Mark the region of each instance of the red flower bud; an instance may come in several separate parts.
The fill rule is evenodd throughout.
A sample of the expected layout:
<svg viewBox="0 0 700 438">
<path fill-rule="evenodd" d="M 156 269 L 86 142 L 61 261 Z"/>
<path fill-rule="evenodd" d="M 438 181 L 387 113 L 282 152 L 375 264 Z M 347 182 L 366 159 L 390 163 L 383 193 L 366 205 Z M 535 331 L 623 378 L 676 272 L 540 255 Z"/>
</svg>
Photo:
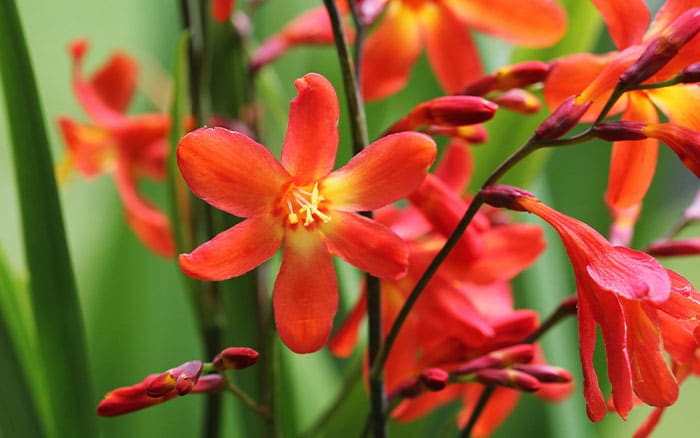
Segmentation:
<svg viewBox="0 0 700 438">
<path fill-rule="evenodd" d="M 454 138 L 460 138 L 472 144 L 477 143 L 482 143 L 486 141 L 488 137 L 488 134 L 485 128 L 480 124 L 473 124 L 475 125 L 453 126 L 430 126 L 426 128 L 425 132 L 430 135 L 442 135 Z"/>
<path fill-rule="evenodd" d="M 572 381 L 573 377 L 569 371 L 559 367 L 543 364 L 517 364 L 512 369 L 523 372 L 536 378 L 543 383 L 567 383 Z"/>
<path fill-rule="evenodd" d="M 422 384 L 428 389 L 432 391 L 439 391 L 445 388 L 448 382 L 449 374 L 445 370 L 438 368 L 429 368 L 422 372 L 419 378 Z"/>
<path fill-rule="evenodd" d="M 691 8 L 681 15 L 662 32 L 659 37 L 651 42 L 637 61 L 626 70 L 620 77 L 620 81 L 627 84 L 632 85 L 640 84 L 657 72 L 668 63 L 671 59 L 675 57 L 680 49 L 697 34 L 700 29 L 700 8 Z"/>
<path fill-rule="evenodd" d="M 525 363 L 529 362 L 533 359 L 535 351 L 534 346 L 530 344 L 520 344 L 494 351 L 465 363 L 461 365 L 452 371 L 452 375 L 462 375 L 471 374 L 481 369 L 502 368 L 508 367 L 517 363 Z"/>
<path fill-rule="evenodd" d="M 700 254 L 700 238 L 688 238 L 690 239 L 674 240 L 666 240 L 653 243 L 649 246 L 646 252 L 651 255 L 656 256 L 675 256 L 696 255 Z"/>
<path fill-rule="evenodd" d="M 633 121 L 613 121 L 609 122 L 604 122 L 600 123 L 593 128 L 593 132 L 598 138 L 609 141 L 616 141 L 639 140 L 646 139 L 647 135 L 644 134 L 643 129 L 647 124 L 643 122 Z"/>
<path fill-rule="evenodd" d="M 481 123 L 491 119 L 497 110 L 498 106 L 492 102 L 482 98 L 473 96 L 445 96 L 436 98 L 420 104 L 416 106 L 409 116 L 412 120 L 415 126 L 422 125 L 457 126 L 468 125 L 476 123 Z"/>
<path fill-rule="evenodd" d="M 554 139 L 559 138 L 575 126 L 591 105 L 592 101 L 577 102 L 576 96 L 572 95 L 561 103 L 550 116 L 546 118 L 536 130 L 536 135 L 545 139 Z"/>
<path fill-rule="evenodd" d="M 494 207 L 505 208 L 516 211 L 527 211 L 517 202 L 521 198 L 536 198 L 533 194 L 517 187 L 512 186 L 495 184 L 496 185 L 491 185 L 481 190 L 480 195 L 486 203 Z"/>
<path fill-rule="evenodd" d="M 219 374 L 208 374 L 210 375 L 201 376 L 197 381 L 194 387 L 192 388 L 191 393 L 209 393 L 216 392 L 224 388 L 224 384 L 223 377 Z"/>
<path fill-rule="evenodd" d="M 534 392 L 540 389 L 541 384 L 539 380 L 529 374 L 515 370 L 509 369 L 489 369 L 478 370 L 475 375 L 477 381 L 482 383 L 503 386 L 527 392 Z"/>
<path fill-rule="evenodd" d="M 85 39 L 78 39 L 71 42 L 69 46 L 69 51 L 72 58 L 76 61 L 80 61 L 84 56 L 89 46 L 89 42 Z"/>
<path fill-rule="evenodd" d="M 202 361 L 190 361 L 158 375 L 150 381 L 146 388 L 146 394 L 151 397 L 161 397 L 174 390 L 180 395 L 187 394 L 197 382 L 203 366 Z"/>
<path fill-rule="evenodd" d="M 494 97 L 493 101 L 501 107 L 516 112 L 527 114 L 537 113 L 541 107 L 540 101 L 537 97 L 525 90 L 517 88 L 514 88 Z"/>
<path fill-rule="evenodd" d="M 678 78 L 681 83 L 695 83 L 700 82 L 700 62 L 696 62 L 684 68 L 680 73 Z"/>
<path fill-rule="evenodd" d="M 214 359 L 213 362 L 216 369 L 220 371 L 227 370 L 237 370 L 246 368 L 254 365 L 257 361 L 259 356 L 258 352 L 250 348 L 244 347 L 229 347 L 220 352 Z"/>
<path fill-rule="evenodd" d="M 454 94 L 465 95 L 482 96 L 494 90 L 502 91 L 529 86 L 535 83 L 542 82 L 547 76 L 550 70 L 550 65 L 537 61 L 529 61 L 521 63 L 503 67 L 491 74 L 487 75 L 468 85 Z"/>
</svg>

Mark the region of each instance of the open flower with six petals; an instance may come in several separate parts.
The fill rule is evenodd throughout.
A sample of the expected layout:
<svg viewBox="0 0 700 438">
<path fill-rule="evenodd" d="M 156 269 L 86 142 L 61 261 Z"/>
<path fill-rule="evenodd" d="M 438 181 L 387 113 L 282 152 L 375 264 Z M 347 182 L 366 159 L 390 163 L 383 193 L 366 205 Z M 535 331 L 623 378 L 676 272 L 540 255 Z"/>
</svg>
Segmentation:
<svg viewBox="0 0 700 438">
<path fill-rule="evenodd" d="M 329 334 L 337 307 L 337 283 L 331 255 L 337 255 L 360 269 L 378 277 L 399 278 L 406 273 L 408 253 L 405 243 L 391 230 L 357 213 L 379 208 L 406 196 L 421 183 L 436 154 L 435 144 L 428 136 L 416 133 L 401 133 L 385 137 L 371 144 L 340 169 L 333 171 L 338 140 L 339 108 L 334 88 L 323 76 L 311 73 L 295 81 L 299 96 L 292 101 L 288 129 L 279 161 L 263 146 L 242 134 L 219 128 L 203 128 L 186 135 L 178 145 L 178 164 L 185 180 L 194 193 L 212 205 L 245 220 L 216 236 L 190 253 L 180 255 L 180 267 L 189 275 L 200 279 L 221 280 L 241 275 L 266 261 L 284 244 L 282 264 L 274 286 L 273 304 L 277 329 L 284 343 L 296 353 L 315 352 L 324 345 Z"/>
</svg>

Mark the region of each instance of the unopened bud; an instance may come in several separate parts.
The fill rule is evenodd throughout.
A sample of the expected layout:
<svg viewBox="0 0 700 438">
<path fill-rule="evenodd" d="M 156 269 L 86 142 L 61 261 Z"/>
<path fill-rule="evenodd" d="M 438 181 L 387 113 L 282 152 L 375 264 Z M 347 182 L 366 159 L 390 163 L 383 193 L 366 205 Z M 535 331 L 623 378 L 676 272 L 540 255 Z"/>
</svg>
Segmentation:
<svg viewBox="0 0 700 438">
<path fill-rule="evenodd" d="M 653 256 L 679 256 L 696 255 L 700 254 L 700 238 L 688 238 L 690 239 L 670 240 L 666 240 L 652 243 L 648 248 L 646 252 Z"/>
<path fill-rule="evenodd" d="M 478 370 L 475 375 L 476 380 L 482 383 L 507 387 L 527 392 L 534 392 L 540 389 L 541 385 L 540 381 L 531 375 L 523 372 L 511 369 L 489 369 Z"/>
<path fill-rule="evenodd" d="M 516 112 L 526 114 L 530 114 L 538 112 L 541 107 L 540 101 L 537 97 L 525 90 L 517 88 L 514 88 L 494 97 L 493 101 L 503 108 Z"/>
<path fill-rule="evenodd" d="M 700 29 L 700 8 L 691 8 L 681 15 L 672 23 L 654 40 L 649 44 L 638 60 L 625 71 L 620 77 L 620 81 L 629 85 L 635 85 L 641 83 L 653 75 L 666 65 L 669 61 L 675 57 L 680 49 L 697 34 Z"/>
<path fill-rule="evenodd" d="M 192 391 L 198 380 L 204 364 L 200 361 L 189 361 L 178 367 L 179 374 L 177 376 L 175 388 L 176 392 L 181 396 L 187 394 Z"/>
<path fill-rule="evenodd" d="M 445 388 L 447 384 L 449 378 L 449 374 L 445 370 L 438 368 L 430 368 L 425 370 L 421 373 L 419 378 L 422 384 L 428 389 L 432 391 L 439 391 Z"/>
<path fill-rule="evenodd" d="M 227 370 L 240 370 L 254 365 L 257 361 L 259 356 L 258 352 L 250 348 L 244 347 L 229 347 L 220 352 L 214 359 L 213 362 L 216 369 L 220 371 Z"/>
<path fill-rule="evenodd" d="M 86 39 L 77 39 L 70 43 L 69 47 L 69 51 L 72 58 L 76 61 L 81 61 L 87 51 L 89 44 Z"/>
<path fill-rule="evenodd" d="M 550 70 L 550 65 L 537 61 L 529 61 L 521 63 L 503 67 L 491 74 L 487 75 L 468 85 L 455 94 L 464 95 L 482 96 L 492 91 L 504 91 L 512 89 L 525 87 L 543 81 L 547 76 Z"/>
<path fill-rule="evenodd" d="M 514 370 L 521 371 L 534 377 L 542 383 L 567 383 L 573 380 L 571 373 L 567 370 L 559 367 L 543 364 L 518 364 L 513 367 Z"/>
<path fill-rule="evenodd" d="M 698 177 L 700 177 L 700 133 L 685 127 L 671 123 L 662 123 L 660 124 L 649 124 L 644 129 L 644 133 L 649 137 L 655 138 L 663 142 L 671 148 L 681 160 L 686 167 Z"/>
<path fill-rule="evenodd" d="M 498 107 L 497 105 L 490 101 L 479 97 L 471 96 L 443 96 L 417 105 L 410 115 L 416 125 L 459 126 L 485 122 L 493 117 Z"/>
<path fill-rule="evenodd" d="M 488 133 L 482 124 L 475 124 L 474 125 L 454 126 L 430 126 L 426 128 L 425 132 L 430 135 L 442 135 L 454 138 L 460 138 L 472 144 L 477 143 L 484 143 L 488 138 Z"/>
<path fill-rule="evenodd" d="M 527 210 L 518 203 L 519 199 L 524 198 L 536 198 L 533 194 L 517 187 L 505 185 L 496 184 L 485 187 L 479 193 L 486 203 L 492 206 L 500 208 L 505 208 L 516 211 L 525 211 Z"/>
<path fill-rule="evenodd" d="M 647 135 L 642 131 L 647 124 L 643 122 L 635 121 L 612 121 L 610 122 L 603 122 L 593 127 L 593 133 L 599 138 L 608 141 L 618 141 L 639 140 L 646 139 Z"/>
<path fill-rule="evenodd" d="M 192 393 L 210 393 L 220 391 L 224 386 L 224 382 L 223 377 L 219 374 L 208 374 L 210 375 L 201 376 L 198 380 L 191 392 Z"/>
<path fill-rule="evenodd" d="M 583 116 L 591 105 L 592 101 L 577 102 L 576 96 L 570 96 L 559 105 L 550 116 L 545 119 L 536 130 L 536 135 L 541 138 L 548 139 L 557 139 L 574 127 Z"/>
<path fill-rule="evenodd" d="M 678 79 L 680 83 L 695 83 L 700 82 L 700 62 L 696 62 L 684 68 L 679 75 Z"/>
<path fill-rule="evenodd" d="M 147 385 L 146 390 L 146 394 L 150 397 L 158 398 L 163 396 L 175 389 L 177 379 L 173 374 L 171 369 L 165 372 L 158 375 Z"/>
<path fill-rule="evenodd" d="M 530 344 L 519 344 L 491 352 L 485 355 L 469 361 L 459 366 L 452 371 L 452 375 L 464 375 L 471 374 L 481 369 L 494 368 L 505 368 L 517 363 L 525 363 L 529 362 L 533 359 L 535 352 L 534 346 Z"/>
</svg>

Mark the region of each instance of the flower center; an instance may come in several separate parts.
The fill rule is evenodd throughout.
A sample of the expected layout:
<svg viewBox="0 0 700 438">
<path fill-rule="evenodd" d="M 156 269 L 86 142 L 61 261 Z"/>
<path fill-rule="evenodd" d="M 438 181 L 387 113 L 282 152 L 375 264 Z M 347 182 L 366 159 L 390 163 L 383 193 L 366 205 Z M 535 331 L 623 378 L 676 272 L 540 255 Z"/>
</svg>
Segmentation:
<svg viewBox="0 0 700 438">
<path fill-rule="evenodd" d="M 314 216 L 319 219 L 324 223 L 330 222 L 331 217 L 320 210 L 320 203 L 326 199 L 319 192 L 318 187 L 318 183 L 316 182 L 310 192 L 302 187 L 293 186 L 287 193 L 285 197 L 285 201 L 289 212 L 287 219 L 290 224 L 295 224 L 299 223 L 300 219 L 303 219 L 303 225 L 306 227 L 313 223 L 315 220 Z"/>
</svg>

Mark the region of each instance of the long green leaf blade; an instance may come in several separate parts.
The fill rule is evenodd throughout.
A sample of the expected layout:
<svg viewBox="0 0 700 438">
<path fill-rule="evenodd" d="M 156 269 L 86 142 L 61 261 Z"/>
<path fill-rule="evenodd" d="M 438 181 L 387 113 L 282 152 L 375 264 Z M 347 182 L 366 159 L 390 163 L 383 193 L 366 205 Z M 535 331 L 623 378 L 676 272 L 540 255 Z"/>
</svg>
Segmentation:
<svg viewBox="0 0 700 438">
<path fill-rule="evenodd" d="M 52 161 L 40 103 L 28 52 L 16 6 L 14 0 L 0 0 L 0 71 L 6 103 L 6 112 L 11 140 L 23 232 L 26 262 L 29 273 L 32 305 L 37 326 L 37 335 L 53 422 L 46 429 L 50 436 L 96 436 L 96 424 L 85 347 L 82 319 L 67 245 L 54 175 Z"/>
</svg>

